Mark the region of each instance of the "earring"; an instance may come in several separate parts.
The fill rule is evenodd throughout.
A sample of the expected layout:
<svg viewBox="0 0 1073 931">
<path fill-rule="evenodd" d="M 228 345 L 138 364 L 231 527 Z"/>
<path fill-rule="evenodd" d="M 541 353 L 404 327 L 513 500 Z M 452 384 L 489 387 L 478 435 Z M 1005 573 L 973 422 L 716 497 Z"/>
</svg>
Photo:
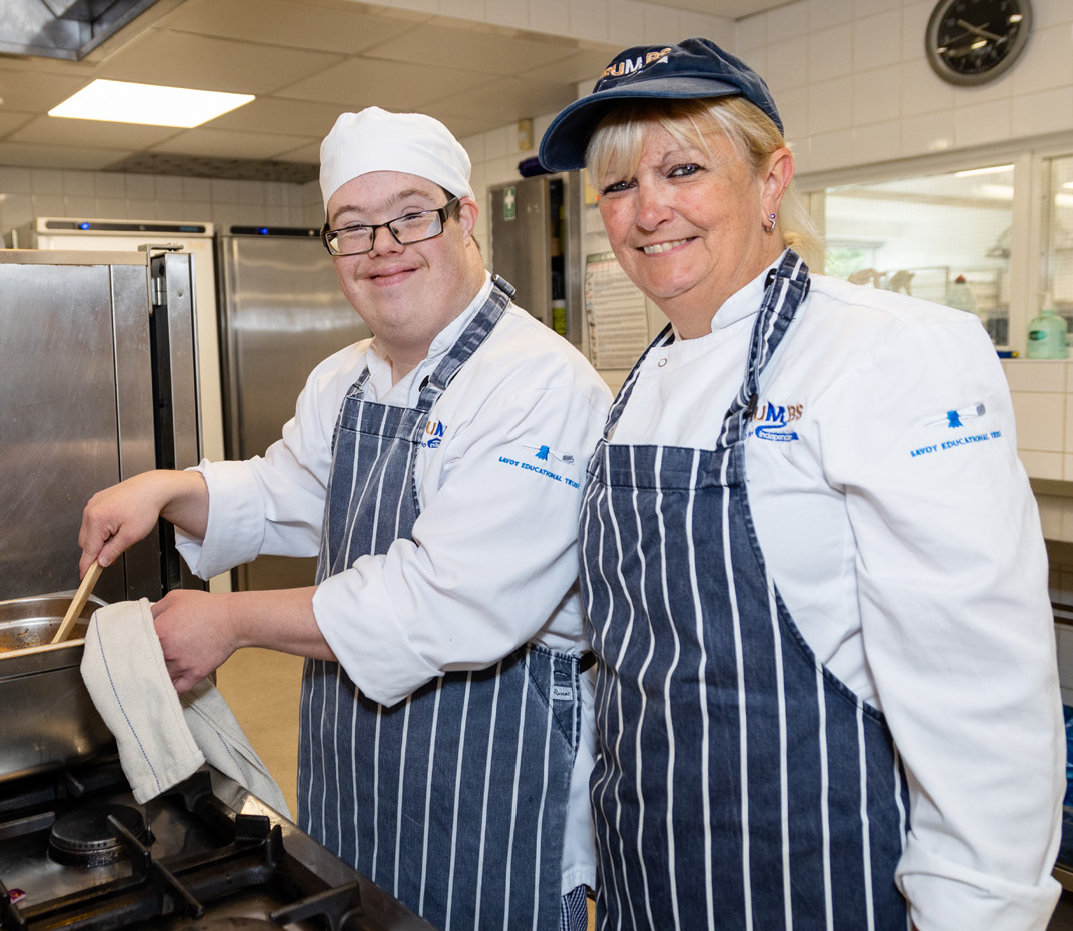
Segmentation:
<svg viewBox="0 0 1073 931">
<path fill-rule="evenodd" d="M 767 226 L 764 228 L 766 233 L 772 233 L 775 227 L 776 223 L 776 213 L 769 214 L 770 226 Z"/>
</svg>

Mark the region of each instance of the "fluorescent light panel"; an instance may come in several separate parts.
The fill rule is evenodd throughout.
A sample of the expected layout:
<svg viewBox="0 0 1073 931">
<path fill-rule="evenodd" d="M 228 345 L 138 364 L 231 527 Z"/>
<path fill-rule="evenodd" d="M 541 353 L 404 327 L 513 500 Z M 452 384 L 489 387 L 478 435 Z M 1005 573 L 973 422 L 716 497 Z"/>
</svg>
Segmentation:
<svg viewBox="0 0 1073 931">
<path fill-rule="evenodd" d="M 197 126 L 253 100 L 253 95 L 227 93 L 165 86 L 97 79 L 50 111 L 49 116 L 189 128 Z"/>
</svg>

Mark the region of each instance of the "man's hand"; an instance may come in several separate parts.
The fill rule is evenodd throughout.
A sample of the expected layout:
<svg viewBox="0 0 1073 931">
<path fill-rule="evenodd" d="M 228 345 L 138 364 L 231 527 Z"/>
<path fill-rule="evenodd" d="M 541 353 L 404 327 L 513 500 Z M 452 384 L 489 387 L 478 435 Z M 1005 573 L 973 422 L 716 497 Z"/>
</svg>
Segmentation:
<svg viewBox="0 0 1073 931">
<path fill-rule="evenodd" d="M 235 620 L 230 609 L 233 598 L 227 594 L 215 594 L 194 590 L 173 590 L 152 606 L 155 630 L 160 641 L 168 673 L 176 690 L 180 694 L 187 691 L 215 670 L 241 645 L 238 641 Z"/>
<path fill-rule="evenodd" d="M 195 590 L 172 590 L 152 607 L 154 623 L 171 681 L 179 694 L 187 691 L 220 666 L 236 649 L 253 646 L 319 659 L 334 660 L 334 655 L 316 624 L 312 604 L 315 587 L 300 589 L 222 593 L 211 593 Z"/>
<path fill-rule="evenodd" d="M 161 515 L 194 536 L 203 536 L 207 520 L 208 496 L 206 485 L 200 473 L 158 470 L 141 474 L 99 492 L 90 499 L 84 510 L 78 541 L 82 553 L 79 564 L 81 577 L 96 558 L 102 566 L 111 565 L 124 551 L 154 530 Z"/>
</svg>

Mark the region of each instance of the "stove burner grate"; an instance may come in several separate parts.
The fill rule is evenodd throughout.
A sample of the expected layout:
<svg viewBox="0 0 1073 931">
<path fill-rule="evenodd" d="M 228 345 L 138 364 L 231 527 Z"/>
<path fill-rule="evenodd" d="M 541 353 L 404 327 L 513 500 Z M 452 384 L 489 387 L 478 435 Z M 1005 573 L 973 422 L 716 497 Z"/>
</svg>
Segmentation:
<svg viewBox="0 0 1073 931">
<path fill-rule="evenodd" d="M 239 814 L 224 822 L 230 827 L 231 840 L 215 850 L 160 861 L 134 832 L 147 829 L 137 809 L 115 805 L 97 805 L 88 830 L 73 823 L 61 832 L 66 843 L 100 852 L 100 824 L 117 837 L 132 863 L 131 875 L 24 909 L 17 907 L 0 880 L 0 927 L 8 931 L 109 931 L 122 927 L 172 926 L 210 931 L 245 931 L 310 920 L 333 931 L 356 931 L 367 926 L 357 880 L 333 887 L 285 851 L 281 828 L 264 816 Z M 205 914 L 213 905 L 258 888 L 280 896 L 270 921 L 255 919 L 227 919 Z M 194 807 L 219 814 L 219 803 L 210 796 L 198 796 Z"/>
<path fill-rule="evenodd" d="M 150 843 L 151 835 L 144 815 L 140 810 L 126 805 L 100 803 L 90 804 L 60 816 L 52 826 L 49 838 L 49 856 L 57 863 L 73 866 L 92 867 L 113 863 L 127 855 L 123 834 L 113 826 L 116 821 L 141 843 Z"/>
<path fill-rule="evenodd" d="M 432 931 L 429 925 L 288 822 L 266 813 L 262 803 L 223 776 L 219 796 L 213 789 L 213 773 L 206 767 L 156 799 L 140 805 L 132 798 L 118 765 L 112 780 L 107 767 L 97 766 L 88 771 L 70 770 L 39 780 L 0 788 L 0 930 L 5 931 L 261 931 L 284 927 L 298 931 Z M 99 857 L 115 857 L 116 861 L 86 868 Z M 78 866 L 70 865 L 70 856 L 82 857 Z"/>
</svg>

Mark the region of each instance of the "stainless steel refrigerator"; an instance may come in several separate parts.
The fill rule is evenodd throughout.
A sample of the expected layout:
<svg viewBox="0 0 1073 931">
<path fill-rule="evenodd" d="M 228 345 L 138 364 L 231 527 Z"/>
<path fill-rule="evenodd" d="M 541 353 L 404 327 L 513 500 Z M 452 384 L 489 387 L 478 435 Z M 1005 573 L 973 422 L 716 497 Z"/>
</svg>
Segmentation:
<svg viewBox="0 0 1073 931">
<path fill-rule="evenodd" d="M 200 441 L 197 418 L 198 390 L 193 274 L 190 255 L 171 253 L 0 250 L 0 476 L 0 600 L 71 590 L 78 586 L 78 537 L 83 507 L 94 492 L 150 468 L 185 468 L 198 462 Z M 145 597 L 155 601 L 173 587 L 200 587 L 174 549 L 171 527 L 162 521 L 157 531 L 130 548 L 118 562 L 104 570 L 94 592 L 108 602 Z"/>
<path fill-rule="evenodd" d="M 293 416 L 297 397 L 314 365 L 337 350 L 371 334 L 342 293 L 336 279 L 334 263 L 320 242 L 318 230 L 309 228 L 234 226 L 217 234 L 217 300 L 223 373 L 224 441 L 227 458 L 245 459 L 261 453 L 280 436 L 283 424 Z M 234 571 L 231 585 L 239 591 L 297 587 L 314 584 L 315 560 L 262 556 Z"/>
<path fill-rule="evenodd" d="M 491 268 L 516 287 L 514 302 L 584 351 L 580 250 L 571 246 L 577 243 L 581 204 L 580 176 L 573 172 L 519 179 L 489 188 Z"/>
<path fill-rule="evenodd" d="M 11 245 L 16 248 L 50 250 L 125 251 L 135 252 L 154 245 L 177 245 L 190 255 L 194 278 L 195 304 L 195 327 L 198 363 L 200 431 L 203 456 L 218 460 L 223 454 L 220 371 L 217 337 L 213 256 L 214 225 L 208 222 L 187 220 L 141 220 L 43 216 L 8 233 Z"/>
</svg>

